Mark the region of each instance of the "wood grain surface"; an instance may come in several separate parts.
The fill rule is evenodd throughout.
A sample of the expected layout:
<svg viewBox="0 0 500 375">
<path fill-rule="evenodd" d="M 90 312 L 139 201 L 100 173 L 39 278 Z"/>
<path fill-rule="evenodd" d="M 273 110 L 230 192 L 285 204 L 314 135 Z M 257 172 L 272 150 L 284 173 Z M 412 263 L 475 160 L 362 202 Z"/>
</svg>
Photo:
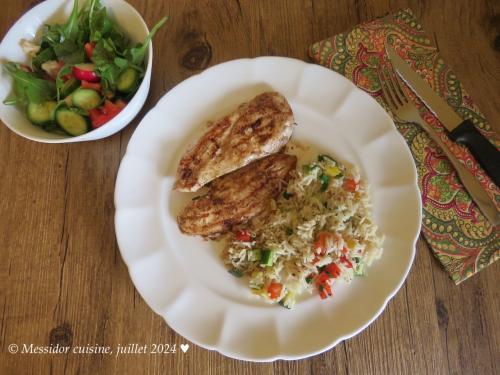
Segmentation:
<svg viewBox="0 0 500 375">
<path fill-rule="evenodd" d="M 235 0 L 204 1 L 196 0 L 129 0 L 151 26 L 161 15 L 168 14 L 172 18 L 154 40 L 154 69 L 149 99 L 139 116 L 122 132 L 100 141 L 59 145 L 39 144 L 20 137 L 0 125 L 0 374 L 323 374 L 500 374 L 500 264 L 493 264 L 458 287 L 454 285 L 432 255 L 423 240 L 419 240 L 416 259 L 407 281 L 379 318 L 361 334 L 320 355 L 300 361 L 280 361 L 262 364 L 237 361 L 192 345 L 186 354 L 178 353 L 174 355 L 134 354 L 119 357 L 87 354 L 8 354 L 8 344 L 63 345 L 99 345 L 115 347 L 120 344 L 186 343 L 162 319 L 151 311 L 135 290 L 120 255 L 115 238 L 113 197 L 116 174 L 126 146 L 139 121 L 164 93 L 186 78 L 212 65 L 235 58 L 276 55 L 308 60 L 305 48 L 310 44 L 344 30 L 352 25 L 409 6 L 434 38 L 444 58 L 449 63 L 491 123 L 500 131 L 500 2 L 493 0 L 408 1 L 404 0 L 311 0 L 307 1 Z M 0 35 L 4 35 L 13 23 L 38 1 L 28 0 L 2 1 L 0 16 Z"/>
</svg>

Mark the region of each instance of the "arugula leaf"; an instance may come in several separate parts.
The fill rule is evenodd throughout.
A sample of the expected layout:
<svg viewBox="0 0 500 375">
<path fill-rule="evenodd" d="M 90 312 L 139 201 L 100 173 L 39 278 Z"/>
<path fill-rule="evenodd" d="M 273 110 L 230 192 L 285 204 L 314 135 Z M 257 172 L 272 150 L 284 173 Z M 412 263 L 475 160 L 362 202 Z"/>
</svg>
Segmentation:
<svg viewBox="0 0 500 375">
<path fill-rule="evenodd" d="M 119 27 L 119 26 L 114 23 L 111 23 L 111 28 L 107 34 L 107 38 L 113 40 L 113 42 L 118 52 L 119 50 L 122 55 L 123 55 L 123 51 L 128 47 L 130 43 L 129 39 Z"/>
<path fill-rule="evenodd" d="M 81 45 L 80 45 L 74 41 L 70 40 L 66 40 L 61 43 L 56 44 L 52 46 L 52 50 L 53 49 L 58 60 L 61 60 L 67 63 L 73 64 L 82 63 L 85 61 L 85 52 Z"/>
<path fill-rule="evenodd" d="M 45 43 L 51 46 L 60 43 L 63 38 L 62 37 L 62 25 L 57 24 L 51 25 L 47 25 L 47 23 L 44 27 L 44 29 L 42 37 L 42 47 Z"/>
<path fill-rule="evenodd" d="M 104 65 L 113 64 L 115 57 L 117 57 L 115 52 L 113 48 L 104 39 L 100 39 L 96 44 L 94 48 L 92 56 L 92 60 L 97 66 L 101 67 Z"/>
<path fill-rule="evenodd" d="M 145 53 L 152 38 L 161 26 L 166 22 L 168 18 L 164 16 L 153 28 L 143 43 L 131 48 L 123 50 L 119 47 L 126 40 L 123 38 L 103 37 L 102 34 L 97 41 L 93 51 L 92 59 L 100 76 L 104 90 L 114 91 L 120 74 L 129 67 L 135 67 L 142 75 L 144 71 L 142 67 Z M 112 28 L 109 35 L 115 35 L 112 33 L 119 33 L 118 28 Z"/>
<path fill-rule="evenodd" d="M 63 77 L 68 74 L 71 73 L 72 68 L 71 64 L 66 63 L 58 72 L 56 78 L 56 94 L 58 102 L 61 98 L 61 90 L 64 83 Z"/>
<path fill-rule="evenodd" d="M 74 0 L 73 8 L 70 17 L 67 22 L 63 25 L 62 30 L 62 35 L 67 39 L 75 40 L 77 37 L 79 30 L 79 24 L 78 20 L 79 16 L 78 9 L 78 0 Z"/>
<path fill-rule="evenodd" d="M 101 67 L 99 70 L 100 75 L 103 80 L 103 88 L 106 90 L 111 91 L 115 91 L 117 82 L 119 76 L 121 71 L 116 65 L 112 64 Z"/>
<path fill-rule="evenodd" d="M 125 70 L 129 65 L 129 61 L 124 58 L 119 57 L 115 57 L 114 62 L 114 64 L 118 66 L 120 69 Z"/>
<path fill-rule="evenodd" d="M 106 8 L 101 5 L 99 0 L 92 0 L 89 11 L 89 20 L 88 18 L 89 25 L 90 41 L 95 42 L 104 37 L 108 33 L 111 28 L 111 22 L 108 18 Z"/>
<path fill-rule="evenodd" d="M 19 65 L 12 62 L 8 62 L 4 64 L 4 68 L 14 81 L 15 102 L 23 105 L 27 105 L 28 101 L 37 103 L 51 99 L 53 99 L 55 95 L 55 86 L 53 82 L 39 78 L 34 74 L 30 72 L 27 72 L 19 68 Z M 7 101 L 11 103 L 14 97 L 10 96 Z"/>
<path fill-rule="evenodd" d="M 54 60 L 56 57 L 54 50 L 49 46 L 44 49 L 40 50 L 37 54 L 32 60 L 32 66 L 36 69 L 34 70 L 39 70 L 41 69 L 41 65 L 46 62 L 52 60 Z"/>
<path fill-rule="evenodd" d="M 66 63 L 74 65 L 78 64 L 83 63 L 86 61 L 86 55 L 84 50 L 80 49 L 75 49 L 73 52 L 63 56 L 61 56 L 60 60 L 64 61 Z"/>
<path fill-rule="evenodd" d="M 73 41 L 69 40 L 65 40 L 64 42 L 56 44 L 52 47 L 54 51 L 57 58 L 57 59 L 61 59 L 65 56 L 70 54 L 74 52 L 78 47 Z"/>
<path fill-rule="evenodd" d="M 122 70 L 116 65 L 114 61 L 117 56 L 113 48 L 104 39 L 100 39 L 96 44 L 93 52 L 92 59 L 101 78 L 103 85 L 105 89 L 114 90 L 116 86 L 117 79 Z"/>
<path fill-rule="evenodd" d="M 81 13 L 78 9 L 78 0 L 75 0 L 70 17 L 65 24 L 59 24 L 45 25 L 42 37 L 42 43 L 41 41 L 42 48 L 49 46 L 53 49 L 57 57 L 73 54 L 77 46 L 83 47 L 83 45 L 88 39 L 88 32 L 81 24 Z"/>
<path fill-rule="evenodd" d="M 104 45 L 107 50 L 112 51 L 117 55 L 122 57 L 124 56 L 123 51 L 123 49 L 119 48 L 115 42 L 111 37 L 108 37 L 104 39 Z"/>
<path fill-rule="evenodd" d="M 42 37 L 42 48 L 46 48 L 50 47 L 54 53 L 49 59 L 49 52 L 41 56 L 39 65 L 44 62 L 53 59 L 61 60 L 73 64 L 80 63 L 85 61 L 85 53 L 83 47 L 84 41 L 89 38 L 85 34 L 86 30 L 80 26 L 80 15 L 78 8 L 78 0 L 75 0 L 70 17 L 65 24 L 61 24 L 46 25 Z"/>
<path fill-rule="evenodd" d="M 146 38 L 142 44 L 139 44 L 135 47 L 129 49 L 125 51 L 125 55 L 132 64 L 141 65 L 143 61 L 146 51 L 151 40 L 160 27 L 163 26 L 168 19 L 168 17 L 163 17 L 153 28 Z"/>
</svg>

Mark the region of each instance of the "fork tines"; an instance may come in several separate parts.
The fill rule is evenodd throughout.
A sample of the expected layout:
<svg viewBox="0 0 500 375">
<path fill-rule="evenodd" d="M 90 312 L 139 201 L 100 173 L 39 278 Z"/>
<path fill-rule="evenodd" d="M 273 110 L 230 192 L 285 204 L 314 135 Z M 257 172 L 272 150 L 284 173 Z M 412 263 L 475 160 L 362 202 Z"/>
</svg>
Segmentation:
<svg viewBox="0 0 500 375">
<path fill-rule="evenodd" d="M 386 103 L 391 107 L 397 109 L 406 103 L 409 103 L 408 97 L 407 97 L 402 88 L 402 83 L 400 79 L 394 71 L 391 66 L 390 70 L 386 64 L 381 66 L 379 71 L 379 75 L 381 86 Z"/>
</svg>

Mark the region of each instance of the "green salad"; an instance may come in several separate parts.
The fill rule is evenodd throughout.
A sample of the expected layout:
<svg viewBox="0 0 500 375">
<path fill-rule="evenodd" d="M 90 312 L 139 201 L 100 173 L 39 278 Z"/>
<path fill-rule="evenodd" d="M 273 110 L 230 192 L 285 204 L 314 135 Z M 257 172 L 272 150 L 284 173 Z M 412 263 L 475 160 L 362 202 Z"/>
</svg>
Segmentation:
<svg viewBox="0 0 500 375">
<path fill-rule="evenodd" d="M 69 19 L 63 24 L 45 25 L 39 43 L 23 40 L 20 47 L 31 57 L 31 64 L 27 65 L 13 62 L 4 62 L 4 68 L 13 79 L 13 89 L 11 94 L 4 100 L 4 104 L 15 105 L 23 110 L 32 124 L 40 127 L 47 131 L 78 136 L 104 125 L 121 111 L 136 92 L 145 74 L 145 55 L 150 41 L 159 28 L 167 21 L 167 16 L 160 20 L 142 43 L 134 45 L 115 22 L 110 19 L 106 9 L 99 0 L 90 0 L 80 9 L 78 0 L 74 0 L 73 8 Z"/>
</svg>

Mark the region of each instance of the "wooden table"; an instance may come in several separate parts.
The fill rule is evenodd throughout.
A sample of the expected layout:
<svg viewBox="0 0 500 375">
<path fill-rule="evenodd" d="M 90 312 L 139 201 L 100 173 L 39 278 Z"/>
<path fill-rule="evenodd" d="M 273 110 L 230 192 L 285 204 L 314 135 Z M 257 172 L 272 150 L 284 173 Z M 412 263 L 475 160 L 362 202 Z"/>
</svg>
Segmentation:
<svg viewBox="0 0 500 375">
<path fill-rule="evenodd" d="M 357 23 L 405 7 L 412 8 L 489 120 L 500 130 L 500 2 L 490 0 L 429 2 L 396 0 L 351 1 L 347 0 L 271 1 L 233 0 L 208 2 L 195 0 L 146 1 L 130 0 L 150 25 L 165 13 L 172 18 L 156 37 L 153 76 L 149 99 L 137 119 L 120 133 L 100 141 L 65 145 L 49 145 L 27 141 L 0 125 L 0 347 L 0 374 L 7 374 L 279 374 L 500 374 L 500 264 L 494 264 L 459 286 L 454 285 L 432 255 L 422 239 L 418 243 L 417 257 L 407 281 L 379 318 L 362 333 L 327 352 L 307 360 L 261 364 L 238 361 L 192 345 L 188 352 L 173 355 L 133 354 L 119 357 L 87 354 L 8 354 L 8 344 L 61 345 L 99 345 L 115 347 L 120 344 L 182 343 L 186 342 L 153 313 L 134 289 L 116 244 L 113 221 L 113 197 L 116 174 L 126 146 L 139 121 L 164 93 L 186 78 L 212 65 L 236 58 L 269 55 L 287 56 L 307 60 L 306 48 L 309 44 L 339 32 Z M 0 16 L 0 36 L 4 34 L 20 15 L 38 2 L 31 0 L 3 1 Z"/>
</svg>

